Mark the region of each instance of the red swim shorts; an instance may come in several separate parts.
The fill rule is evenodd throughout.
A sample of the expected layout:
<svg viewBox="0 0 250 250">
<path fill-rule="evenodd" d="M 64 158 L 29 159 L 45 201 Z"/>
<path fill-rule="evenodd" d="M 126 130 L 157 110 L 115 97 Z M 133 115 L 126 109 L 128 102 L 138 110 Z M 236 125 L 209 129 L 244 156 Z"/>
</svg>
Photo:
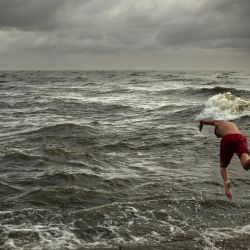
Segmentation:
<svg viewBox="0 0 250 250">
<path fill-rule="evenodd" d="M 237 154 L 239 158 L 240 158 L 243 153 L 245 153 L 249 154 L 247 138 L 244 135 L 240 134 L 228 134 L 223 137 L 221 141 L 220 152 L 220 157 L 221 167 L 227 167 L 229 164 L 235 152 Z"/>
</svg>

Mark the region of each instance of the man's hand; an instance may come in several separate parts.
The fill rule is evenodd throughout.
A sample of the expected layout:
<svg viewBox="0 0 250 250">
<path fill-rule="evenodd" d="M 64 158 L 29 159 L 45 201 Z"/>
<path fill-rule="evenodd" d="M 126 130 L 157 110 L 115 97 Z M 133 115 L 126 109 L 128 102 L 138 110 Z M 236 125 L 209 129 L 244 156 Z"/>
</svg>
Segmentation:
<svg viewBox="0 0 250 250">
<path fill-rule="evenodd" d="M 199 126 L 199 130 L 201 133 L 204 124 L 207 125 L 217 126 L 219 122 L 220 122 L 222 121 L 211 119 L 203 119 L 198 122 L 200 122 Z"/>
<path fill-rule="evenodd" d="M 203 126 L 203 122 L 201 120 L 199 123 L 199 130 L 201 133 Z"/>
</svg>

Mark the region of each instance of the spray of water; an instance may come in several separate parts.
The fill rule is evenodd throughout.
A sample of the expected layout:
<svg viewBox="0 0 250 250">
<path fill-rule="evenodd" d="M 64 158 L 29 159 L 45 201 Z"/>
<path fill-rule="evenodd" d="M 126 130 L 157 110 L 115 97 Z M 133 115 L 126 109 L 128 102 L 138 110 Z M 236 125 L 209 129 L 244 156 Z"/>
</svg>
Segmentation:
<svg viewBox="0 0 250 250">
<path fill-rule="evenodd" d="M 227 120 L 231 120 L 239 118 L 243 116 L 250 116 L 250 102 L 240 98 L 233 95 L 229 92 L 222 94 L 218 94 L 211 97 L 208 100 L 205 104 L 204 108 L 200 114 L 196 117 L 197 120 L 207 118 L 209 118 Z"/>
</svg>

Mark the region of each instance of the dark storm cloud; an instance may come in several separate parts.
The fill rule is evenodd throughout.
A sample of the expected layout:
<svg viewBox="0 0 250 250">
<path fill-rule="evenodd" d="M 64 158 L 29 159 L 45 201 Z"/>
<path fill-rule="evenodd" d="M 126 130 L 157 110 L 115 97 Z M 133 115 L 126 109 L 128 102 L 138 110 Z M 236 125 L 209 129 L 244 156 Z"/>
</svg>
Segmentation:
<svg viewBox="0 0 250 250">
<path fill-rule="evenodd" d="M 42 0 L 44 1 L 38 0 L 0 0 L 0 27 L 5 28 L 15 28 L 23 30 L 27 30 L 48 29 L 55 28 L 57 25 L 57 17 L 56 13 L 65 2 L 66 1 L 60 0 Z"/>
<path fill-rule="evenodd" d="M 177 0 L 144 0 L 138 1 L 128 0 L 13 0 L 0 0 L 0 33 L 2 41 L 2 49 L 48 51 L 68 53 L 108 53 L 148 51 L 158 51 L 170 48 L 193 48 L 197 47 L 204 48 L 250 48 L 249 38 L 250 34 L 248 26 L 250 19 L 250 6 L 247 0 L 189 0 L 185 1 Z"/>
<path fill-rule="evenodd" d="M 222 47 L 237 48 L 250 48 L 250 33 L 249 29 L 250 17 L 250 6 L 248 0 L 233 1 L 235 0 L 222 0 L 218 1 L 204 1 L 200 6 L 194 7 L 194 10 L 188 11 L 181 13 L 184 18 L 174 16 L 171 22 L 164 23 L 161 27 L 161 32 L 158 33 L 158 37 L 162 44 L 177 46 L 218 48 Z"/>
<path fill-rule="evenodd" d="M 86 15 L 90 17 L 94 14 L 94 15 L 98 15 L 101 10 L 103 5 L 108 6 L 113 1 L 107 1 L 110 3 L 106 5 L 105 1 L 93 0 L 10 0 L 0 0 L 0 28 L 16 28 L 22 30 L 41 30 L 54 29 L 61 28 L 65 26 L 67 27 L 75 18 L 81 19 L 83 22 Z M 90 4 L 88 7 L 88 2 Z"/>
</svg>

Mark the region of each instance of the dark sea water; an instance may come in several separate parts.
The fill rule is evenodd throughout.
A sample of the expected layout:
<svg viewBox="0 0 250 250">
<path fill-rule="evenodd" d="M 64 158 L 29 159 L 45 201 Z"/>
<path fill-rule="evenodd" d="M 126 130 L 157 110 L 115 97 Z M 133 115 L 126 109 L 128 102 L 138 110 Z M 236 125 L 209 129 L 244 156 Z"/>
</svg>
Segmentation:
<svg viewBox="0 0 250 250">
<path fill-rule="evenodd" d="M 245 134 L 250 138 L 250 102 L 250 75 L 243 72 L 183 71 L 63 71 L 46 72 L 0 72 L 0 250 L 81 249 L 97 248 L 126 249 L 250 249 L 250 173 L 243 170 L 237 158 L 234 158 L 229 168 L 232 179 L 233 199 L 229 201 L 225 196 L 219 169 L 219 140 L 214 136 L 212 127 L 205 127 L 202 133 L 198 132 L 196 120 L 202 117 L 233 119 Z"/>
</svg>

